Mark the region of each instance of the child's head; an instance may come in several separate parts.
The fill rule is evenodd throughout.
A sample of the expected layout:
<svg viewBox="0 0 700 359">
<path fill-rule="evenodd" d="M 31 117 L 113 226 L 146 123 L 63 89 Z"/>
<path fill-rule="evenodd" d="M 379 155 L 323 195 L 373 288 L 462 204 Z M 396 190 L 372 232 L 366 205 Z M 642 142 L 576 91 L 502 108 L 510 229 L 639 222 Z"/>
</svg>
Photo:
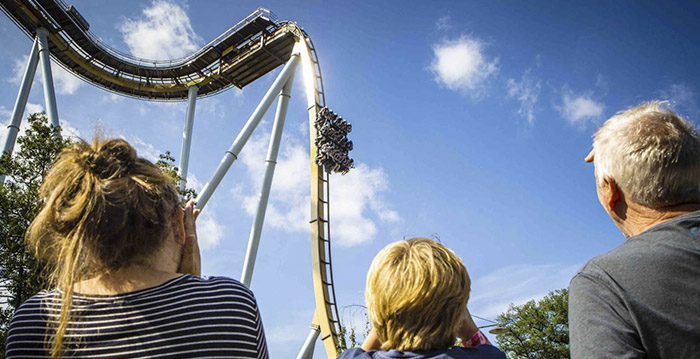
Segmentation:
<svg viewBox="0 0 700 359">
<path fill-rule="evenodd" d="M 406 351 L 424 350 L 449 347 L 454 344 L 457 330 L 461 319 L 465 312 L 470 288 L 470 280 L 463 262 L 449 249 L 434 240 L 423 238 L 415 238 L 391 243 L 380 251 L 374 259 L 367 275 L 366 300 L 370 319 L 382 344 L 382 350 L 394 349 Z"/>
</svg>

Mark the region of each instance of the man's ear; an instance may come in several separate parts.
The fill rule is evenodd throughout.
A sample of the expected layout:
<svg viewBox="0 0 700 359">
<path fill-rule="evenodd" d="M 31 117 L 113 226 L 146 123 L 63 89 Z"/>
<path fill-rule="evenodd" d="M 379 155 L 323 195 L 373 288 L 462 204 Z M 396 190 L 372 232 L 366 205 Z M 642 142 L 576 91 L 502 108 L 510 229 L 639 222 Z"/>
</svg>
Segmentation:
<svg viewBox="0 0 700 359">
<path fill-rule="evenodd" d="M 614 179 L 606 175 L 603 179 L 604 185 L 602 190 L 604 191 L 605 205 L 607 206 L 607 210 L 611 213 L 616 213 L 616 208 L 621 197 L 621 193 L 619 188 Z"/>
</svg>

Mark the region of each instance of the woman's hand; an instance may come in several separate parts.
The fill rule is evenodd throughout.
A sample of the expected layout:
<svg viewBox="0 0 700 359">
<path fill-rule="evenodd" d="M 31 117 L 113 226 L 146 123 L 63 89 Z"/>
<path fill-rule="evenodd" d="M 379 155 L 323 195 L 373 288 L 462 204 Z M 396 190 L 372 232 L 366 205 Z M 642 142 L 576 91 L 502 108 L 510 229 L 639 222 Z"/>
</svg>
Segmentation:
<svg viewBox="0 0 700 359">
<path fill-rule="evenodd" d="M 195 221 L 200 211 L 194 209 L 194 201 L 190 200 L 183 210 L 184 214 L 183 223 L 183 229 L 181 229 L 181 234 L 184 229 L 184 239 L 181 259 L 180 264 L 178 269 L 178 273 L 189 274 L 196 276 L 201 276 L 201 260 L 197 237 Z"/>
</svg>

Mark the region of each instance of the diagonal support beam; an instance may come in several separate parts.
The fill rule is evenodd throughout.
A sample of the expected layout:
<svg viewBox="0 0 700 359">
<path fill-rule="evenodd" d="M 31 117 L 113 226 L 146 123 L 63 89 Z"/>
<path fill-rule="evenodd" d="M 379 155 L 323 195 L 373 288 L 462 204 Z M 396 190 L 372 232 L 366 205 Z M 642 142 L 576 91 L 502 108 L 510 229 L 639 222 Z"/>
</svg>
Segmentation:
<svg viewBox="0 0 700 359">
<path fill-rule="evenodd" d="M 266 160 L 266 167 L 256 212 L 251 229 L 250 235 L 241 278 L 241 282 L 248 287 L 250 287 L 261 234 L 273 178 L 278 155 L 284 125 L 294 76 L 294 69 L 292 69 L 287 81 L 279 95 L 279 99 Z"/>
<path fill-rule="evenodd" d="M 196 208 L 203 209 L 206 204 L 217 187 L 232 164 L 237 158 L 240 152 L 247 142 L 264 115 L 291 75 L 299 60 L 299 54 L 294 53 L 286 64 L 250 117 L 220 162 L 212 178 L 205 184 L 196 200 Z"/>
<path fill-rule="evenodd" d="M 3 147 L 3 151 L 0 155 L 4 154 L 11 155 L 13 150 L 20 127 L 22 119 L 26 106 L 27 101 L 35 75 L 38 62 L 39 43 L 36 38 L 32 46 L 25 71 L 20 86 L 8 128 L 7 136 Z M 0 183 L 3 183 L 5 179 L 5 174 L 0 174 Z"/>
<path fill-rule="evenodd" d="M 315 326 L 311 326 L 311 330 L 300 351 L 296 359 L 312 359 L 315 345 L 317 339 L 321 331 L 319 327 Z"/>
</svg>

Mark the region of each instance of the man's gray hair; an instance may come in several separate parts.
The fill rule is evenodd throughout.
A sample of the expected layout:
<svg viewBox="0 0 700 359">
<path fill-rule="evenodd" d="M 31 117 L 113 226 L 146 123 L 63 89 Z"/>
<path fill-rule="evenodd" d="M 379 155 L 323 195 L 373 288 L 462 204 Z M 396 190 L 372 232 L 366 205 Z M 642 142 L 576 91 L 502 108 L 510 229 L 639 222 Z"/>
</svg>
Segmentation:
<svg viewBox="0 0 700 359">
<path fill-rule="evenodd" d="M 623 194 L 635 202 L 651 208 L 658 208 L 692 202 L 700 204 L 700 138 L 691 124 L 669 109 L 666 102 L 658 101 L 651 101 L 619 113 L 607 120 L 594 136 L 593 147 L 597 181 L 601 181 L 607 176 L 612 178 L 619 187 Z"/>
</svg>

